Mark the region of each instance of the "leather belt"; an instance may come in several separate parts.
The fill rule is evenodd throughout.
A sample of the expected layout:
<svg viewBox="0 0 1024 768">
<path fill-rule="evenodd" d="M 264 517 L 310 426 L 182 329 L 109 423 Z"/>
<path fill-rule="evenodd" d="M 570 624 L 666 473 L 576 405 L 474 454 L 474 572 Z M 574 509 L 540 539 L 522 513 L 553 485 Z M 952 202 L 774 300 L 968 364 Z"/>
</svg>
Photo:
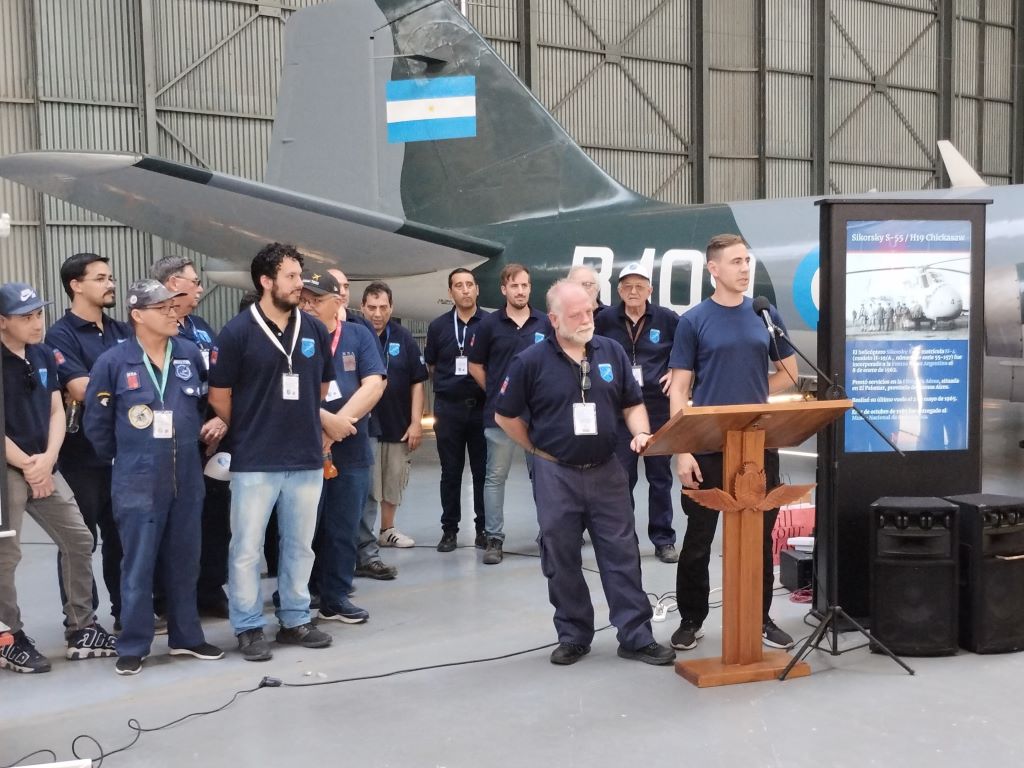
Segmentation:
<svg viewBox="0 0 1024 768">
<path fill-rule="evenodd" d="M 560 460 L 545 451 L 535 448 L 532 454 L 542 458 L 548 461 L 564 467 L 583 470 L 599 467 L 607 463 L 607 459 L 603 461 L 599 462 L 583 464 L 574 464 Z"/>
</svg>

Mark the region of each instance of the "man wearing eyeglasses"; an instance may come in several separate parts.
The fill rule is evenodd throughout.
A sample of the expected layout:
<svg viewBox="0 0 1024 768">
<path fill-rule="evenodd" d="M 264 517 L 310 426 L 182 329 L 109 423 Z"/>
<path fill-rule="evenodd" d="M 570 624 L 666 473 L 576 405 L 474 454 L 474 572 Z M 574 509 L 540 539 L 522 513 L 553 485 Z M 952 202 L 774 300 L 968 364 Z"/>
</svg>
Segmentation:
<svg viewBox="0 0 1024 768">
<path fill-rule="evenodd" d="M 60 276 L 63 287 L 71 302 L 71 307 L 47 331 L 45 341 L 52 348 L 68 414 L 68 433 L 61 448 L 58 467 L 72 489 L 81 513 L 95 540 L 101 538 L 102 572 L 111 602 L 111 613 L 118 629 L 121 609 L 120 584 L 122 552 L 111 506 L 111 463 L 99 458 L 80 427 L 81 419 L 88 407 L 84 400 L 92 366 L 103 352 L 131 338 L 133 334 L 130 325 L 111 318 L 103 311 L 115 307 L 115 281 L 107 257 L 91 253 L 78 253 L 61 263 Z"/>
<path fill-rule="evenodd" d="M 567 275 L 567 279 L 583 287 L 593 301 L 595 319 L 599 316 L 601 312 L 607 308 L 602 302 L 600 296 L 600 282 L 598 274 L 592 267 L 584 265 L 578 265 L 571 268 Z"/>
<path fill-rule="evenodd" d="M 100 457 L 114 462 L 112 484 L 114 513 L 124 550 L 122 589 L 122 633 L 118 640 L 115 670 L 119 675 L 137 675 L 150 651 L 154 636 L 153 595 L 154 579 L 159 573 L 165 597 L 170 655 L 185 655 L 205 660 L 222 659 L 223 651 L 205 641 L 196 606 L 196 582 L 199 566 L 201 520 L 204 490 L 200 457 L 195 449 L 204 420 L 207 371 L 196 346 L 178 337 L 176 300 L 180 295 L 149 278 L 130 285 L 127 302 L 137 338 L 102 354 L 94 366 L 86 395 L 88 407 L 83 427 Z"/>
<path fill-rule="evenodd" d="M 618 422 L 623 419 L 632 436 L 631 450 L 641 452 L 651 435 L 640 388 L 631 374 L 629 361 L 619 343 L 594 335 L 593 301 L 581 286 L 563 279 L 548 290 L 548 317 L 555 332 L 544 341 L 518 354 L 512 361 L 497 398 L 495 419 L 508 436 L 534 457 L 533 484 L 538 521 L 541 568 L 547 579 L 559 644 L 550 657 L 551 664 L 572 665 L 589 652 L 595 631 L 590 591 L 583 574 L 580 542 L 584 529 L 590 532 L 612 623 L 617 629 L 619 657 L 660 666 L 672 663 L 675 653 L 654 640 L 651 625 L 652 610 L 641 583 L 639 550 L 629 503 L 626 472 L 614 456 Z M 529 412 L 529 424 L 522 418 Z"/>
<path fill-rule="evenodd" d="M 51 353 L 42 343 L 45 303 L 30 285 L 10 282 L 0 288 L 0 336 L 2 355 L 6 453 L 7 507 L 4 511 L 15 536 L 0 538 L 0 625 L 7 625 L 13 632 L 13 643 L 0 647 L 0 667 L 23 673 L 49 672 L 51 665 L 24 632 L 15 587 L 15 571 L 21 559 L 20 536 L 25 513 L 30 514 L 58 547 L 67 594 L 63 601 L 68 659 L 113 656 L 117 640 L 96 622 L 92 597 L 93 583 L 91 562 L 93 539 L 74 500 L 72 491 L 55 466 L 64 431 L 64 414 L 59 391 L 56 366 Z"/>
<path fill-rule="evenodd" d="M 230 490 L 228 481 L 204 475 L 206 490 L 202 519 L 202 550 L 196 600 L 201 614 L 217 618 L 228 618 L 228 602 L 222 586 L 227 583 L 228 551 L 230 536 Z M 205 290 L 192 260 L 184 256 L 170 255 L 157 260 L 151 267 L 151 277 L 164 285 L 167 289 L 180 295 L 176 302 L 178 336 L 197 345 L 208 371 L 211 351 L 215 343 L 215 334 L 211 326 L 194 312 Z M 227 432 L 227 425 L 208 408 L 207 418 L 201 429 L 199 449 L 204 463 L 217 452 Z"/>
<path fill-rule="evenodd" d="M 668 363 L 679 316 L 670 309 L 651 304 L 652 288 L 651 277 L 646 267 L 636 261 L 626 265 L 620 273 L 617 290 L 622 303 L 595 318 L 595 333 L 613 339 L 622 345 L 630 360 L 632 374 L 641 388 L 652 432 L 656 432 L 669 418 L 669 399 L 667 395 L 671 380 Z M 666 563 L 677 563 L 678 554 L 675 548 L 676 535 L 672 525 L 673 512 L 672 501 L 673 476 L 670 456 L 643 456 L 648 486 L 648 535 L 658 559 Z M 629 448 L 631 437 L 624 424 L 620 424 L 616 453 L 626 470 L 629 481 L 631 503 L 635 506 L 633 495 L 638 479 L 638 455 Z"/>
</svg>

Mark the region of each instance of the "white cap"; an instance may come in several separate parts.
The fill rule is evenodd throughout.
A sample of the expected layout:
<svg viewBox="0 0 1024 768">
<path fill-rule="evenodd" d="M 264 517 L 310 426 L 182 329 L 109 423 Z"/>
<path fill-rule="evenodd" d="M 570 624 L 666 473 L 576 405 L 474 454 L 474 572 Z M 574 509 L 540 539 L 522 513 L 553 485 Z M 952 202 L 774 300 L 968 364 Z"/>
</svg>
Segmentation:
<svg viewBox="0 0 1024 768">
<path fill-rule="evenodd" d="M 628 276 L 635 275 L 641 276 L 650 282 L 651 276 L 641 263 L 637 262 L 629 262 L 621 271 L 618 279 L 621 280 Z"/>
<path fill-rule="evenodd" d="M 223 452 L 218 452 L 211 457 L 207 463 L 204 470 L 204 474 L 213 479 L 223 481 L 227 481 L 231 479 L 230 467 L 231 457 L 229 453 Z"/>
</svg>

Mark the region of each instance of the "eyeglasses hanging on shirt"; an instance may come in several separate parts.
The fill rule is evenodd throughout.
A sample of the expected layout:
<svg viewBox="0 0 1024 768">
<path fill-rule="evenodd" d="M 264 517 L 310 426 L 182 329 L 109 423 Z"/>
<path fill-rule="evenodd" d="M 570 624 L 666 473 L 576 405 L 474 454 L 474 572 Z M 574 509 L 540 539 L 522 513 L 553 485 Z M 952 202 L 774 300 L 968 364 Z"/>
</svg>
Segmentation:
<svg viewBox="0 0 1024 768">
<path fill-rule="evenodd" d="M 591 389 L 590 364 L 587 357 L 583 357 L 579 363 L 580 375 L 581 403 L 573 403 L 573 413 L 574 435 L 597 435 L 596 404 L 586 402 L 586 393 Z"/>
</svg>

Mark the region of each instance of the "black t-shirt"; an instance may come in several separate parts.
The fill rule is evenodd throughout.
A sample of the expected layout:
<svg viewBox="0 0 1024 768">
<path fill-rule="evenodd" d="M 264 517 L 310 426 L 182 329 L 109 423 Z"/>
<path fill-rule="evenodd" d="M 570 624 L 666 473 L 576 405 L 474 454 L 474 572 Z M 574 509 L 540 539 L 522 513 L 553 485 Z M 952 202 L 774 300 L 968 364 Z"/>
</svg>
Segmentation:
<svg viewBox="0 0 1024 768">
<path fill-rule="evenodd" d="M 470 374 L 455 375 L 455 363 L 458 356 L 468 356 L 470 340 L 479 324 L 488 314 L 479 308 L 466 324 L 457 315 L 456 308 L 432 320 L 428 328 L 424 353 L 425 362 L 430 366 L 434 366 L 433 389 L 435 397 L 450 400 L 461 400 L 478 399 L 483 406 L 484 393 Z"/>
<path fill-rule="evenodd" d="M 5 434 L 23 451 L 30 456 L 44 452 L 48 446 L 52 393 L 59 391 L 56 365 L 50 349 L 42 344 L 26 345 L 24 360 L 2 345 L 2 360 L 4 383 L 3 395 L 5 418 Z"/>
<path fill-rule="evenodd" d="M 385 392 L 373 410 L 373 419 L 380 428 L 379 439 L 385 442 L 399 442 L 409 427 L 411 420 L 411 389 L 414 384 L 427 381 L 428 373 L 420 348 L 409 331 L 394 321 L 390 321 L 378 338 L 379 344 L 386 371 L 387 385 Z"/>
</svg>

